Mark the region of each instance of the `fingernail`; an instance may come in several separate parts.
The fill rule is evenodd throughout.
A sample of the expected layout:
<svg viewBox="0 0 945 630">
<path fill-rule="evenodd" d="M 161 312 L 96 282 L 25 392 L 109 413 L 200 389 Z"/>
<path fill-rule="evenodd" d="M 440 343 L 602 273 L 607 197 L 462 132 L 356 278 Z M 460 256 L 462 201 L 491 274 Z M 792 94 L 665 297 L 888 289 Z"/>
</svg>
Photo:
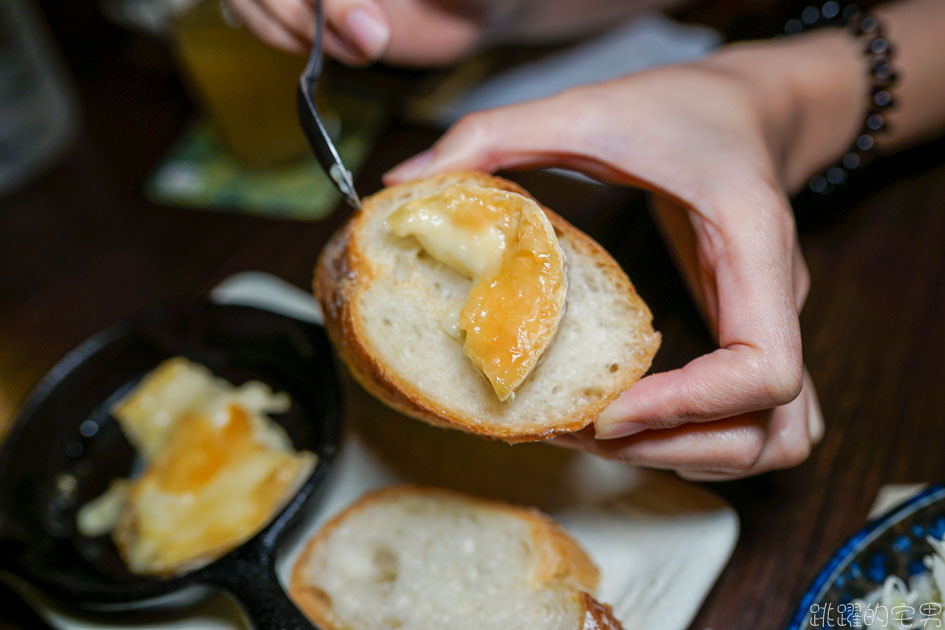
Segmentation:
<svg viewBox="0 0 945 630">
<path fill-rule="evenodd" d="M 620 396 L 603 410 L 594 423 L 595 433 L 595 439 L 610 439 L 629 436 L 647 429 L 647 424 L 639 420 L 629 420 L 634 417 L 632 408 L 627 407 L 624 396 Z"/>
<path fill-rule="evenodd" d="M 364 8 L 356 7 L 347 12 L 344 21 L 348 31 L 347 35 L 363 54 L 372 59 L 380 57 L 386 47 L 390 37 L 390 28 L 372 12 Z"/>
<path fill-rule="evenodd" d="M 596 428 L 595 435 L 596 439 L 612 439 L 626 437 L 642 432 L 649 427 L 646 423 L 638 421 L 627 421 Z"/>
<path fill-rule="evenodd" d="M 816 444 L 820 442 L 824 436 L 825 428 L 824 420 L 818 403 L 815 398 L 811 399 L 814 395 L 812 391 L 809 395 L 808 408 L 808 426 L 809 436 L 812 442 Z"/>
<path fill-rule="evenodd" d="M 384 181 L 396 182 L 419 178 L 423 175 L 432 161 L 434 155 L 432 150 L 430 149 L 416 155 L 387 172 L 384 176 Z"/>
<path fill-rule="evenodd" d="M 618 398 L 604 409 L 595 421 L 595 425 L 599 427 L 602 425 L 609 425 L 627 419 L 627 414 L 622 407 L 622 398 Z"/>
</svg>

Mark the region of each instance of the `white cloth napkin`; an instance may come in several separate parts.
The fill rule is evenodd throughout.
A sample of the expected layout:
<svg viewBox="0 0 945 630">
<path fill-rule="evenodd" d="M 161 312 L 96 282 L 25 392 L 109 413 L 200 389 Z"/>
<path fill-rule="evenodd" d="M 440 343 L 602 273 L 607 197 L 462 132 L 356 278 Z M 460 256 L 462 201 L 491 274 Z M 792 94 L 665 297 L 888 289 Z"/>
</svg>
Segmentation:
<svg viewBox="0 0 945 630">
<path fill-rule="evenodd" d="M 914 496 L 928 486 L 927 482 L 916 484 L 888 484 L 881 487 L 878 492 L 867 516 L 867 520 L 873 519 L 899 504 Z"/>
<path fill-rule="evenodd" d="M 415 118 L 445 126 L 471 112 L 549 96 L 568 88 L 611 79 L 655 66 L 688 61 L 702 56 L 720 44 L 721 39 L 717 32 L 707 27 L 677 23 L 660 14 L 645 14 L 590 40 L 544 56 L 539 59 L 487 78 L 476 84 L 454 92 L 448 88 L 434 89 L 430 95 L 410 102 L 409 113 Z M 448 76 L 440 85 L 451 86 L 461 82 L 462 65 L 455 75 Z"/>
</svg>

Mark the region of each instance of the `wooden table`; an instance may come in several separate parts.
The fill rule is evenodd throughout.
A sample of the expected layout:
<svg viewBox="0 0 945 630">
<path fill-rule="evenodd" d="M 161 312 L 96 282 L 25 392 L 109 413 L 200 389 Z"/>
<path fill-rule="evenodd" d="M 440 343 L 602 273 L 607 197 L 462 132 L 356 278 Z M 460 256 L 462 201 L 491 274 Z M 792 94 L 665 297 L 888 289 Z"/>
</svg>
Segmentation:
<svg viewBox="0 0 945 630">
<path fill-rule="evenodd" d="M 814 282 L 803 316 L 805 358 L 819 391 L 827 428 L 825 439 L 802 467 L 749 480 L 713 486 L 733 503 L 741 516 L 742 536 L 732 559 L 692 627 L 780 629 L 818 567 L 862 521 L 881 484 L 945 480 L 945 207 L 945 148 L 940 142 L 880 164 L 855 188 L 823 204 L 797 203 L 801 239 Z M 29 387 L 65 352 L 98 329 L 133 311 L 167 298 L 204 292 L 230 274 L 252 268 L 271 272 L 306 287 L 319 249 L 344 216 L 340 211 L 324 222 L 304 224 L 159 207 L 141 199 L 142 180 L 180 131 L 192 111 L 162 45 L 124 34 L 98 20 L 91 5 L 60 2 L 53 20 L 79 84 L 85 121 L 75 149 L 42 177 L 0 203 L 0 433 Z M 654 368 L 672 368 L 710 348 L 708 337 L 648 217 L 642 197 L 633 191 L 592 186 L 533 172 L 514 177 L 601 242 L 621 261 L 654 311 L 665 341 Z M 358 183 L 364 192 L 376 189 L 383 170 L 428 145 L 436 134 L 394 122 L 362 172 Z M 13 592 L 0 585 L 0 630 L 46 628 Z"/>
</svg>

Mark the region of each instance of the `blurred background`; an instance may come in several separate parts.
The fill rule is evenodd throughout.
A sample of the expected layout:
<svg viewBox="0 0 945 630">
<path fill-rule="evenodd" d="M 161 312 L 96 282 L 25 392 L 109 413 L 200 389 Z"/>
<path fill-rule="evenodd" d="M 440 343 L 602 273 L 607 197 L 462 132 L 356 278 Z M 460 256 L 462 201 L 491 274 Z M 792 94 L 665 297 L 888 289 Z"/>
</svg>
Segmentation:
<svg viewBox="0 0 945 630">
<path fill-rule="evenodd" d="M 319 250 L 348 213 L 308 153 L 294 111 L 294 89 L 303 60 L 264 47 L 222 11 L 218 0 L 0 0 L 0 440 L 28 389 L 67 351 L 103 326 L 164 299 L 203 294 L 237 271 L 268 271 L 298 287 L 308 287 Z M 693 627 L 724 627 L 736 618 L 746 627 L 775 628 L 788 612 L 792 597 L 771 597 L 771 593 L 798 593 L 815 560 L 823 559 L 848 533 L 850 515 L 861 518 L 881 482 L 940 479 L 940 456 L 902 456 L 919 444 L 933 450 L 945 434 L 941 411 L 940 363 L 941 321 L 944 143 L 939 140 L 878 162 L 860 182 L 824 200 L 803 196 L 795 200 L 798 228 L 814 281 L 804 314 L 805 356 L 823 396 L 824 415 L 838 425 L 804 467 L 720 488 L 743 517 L 741 548 Z M 586 42 L 554 47 L 506 47 L 489 50 L 454 68 L 433 71 L 329 66 L 318 96 L 320 107 L 362 194 L 375 191 L 385 170 L 430 145 L 452 119 L 471 109 L 562 88 L 590 67 L 617 75 L 648 64 L 700 55 L 724 41 L 771 36 L 808 3 L 795 0 L 696 0 L 672 5 L 665 17 L 649 14 Z M 673 368 L 714 347 L 637 192 L 537 171 L 512 176 L 607 248 L 627 271 L 653 310 L 665 341 L 653 370 Z M 0 629 L 47 628 L 8 587 L 0 585 Z M 886 448 L 866 459 L 857 455 L 879 443 Z"/>
<path fill-rule="evenodd" d="M 305 61 L 256 42 L 219 0 L 88 0 L 66 3 L 36 0 L 7 0 L 0 9 L 0 194 L 8 193 L 66 154 L 69 149 L 97 138 L 106 155 L 127 157 L 130 145 L 141 156 L 141 140 L 147 139 L 149 157 L 169 150 L 189 131 L 179 149 L 221 154 L 232 174 L 244 168 L 275 170 L 307 157 L 307 149 L 295 121 L 294 104 L 288 95 Z M 362 138 L 377 136 L 379 119 L 407 111 L 411 119 L 444 125 L 470 109 L 555 91 L 570 84 L 618 74 L 643 66 L 695 56 L 724 40 L 768 35 L 778 31 L 786 16 L 795 15 L 801 2 L 699 0 L 670 6 L 669 14 L 679 22 L 707 26 L 691 29 L 667 22 L 654 25 L 649 14 L 633 30 L 620 25 L 598 38 L 598 48 L 632 51 L 623 63 L 590 46 L 568 56 L 567 46 L 503 48 L 487 51 L 451 70 L 432 72 L 393 71 L 382 67 L 352 70 L 329 65 L 322 96 L 333 133 L 341 138 L 341 112 Z M 525 66 L 515 79 L 562 65 L 562 59 L 596 69 L 595 76 L 561 76 L 522 94 L 495 96 L 512 83 L 503 80 L 462 101 L 477 84 Z M 175 203 L 188 203 L 186 174 L 178 168 L 158 183 Z M 233 194 L 202 203 L 233 206 Z M 352 157 L 358 158 L 368 150 L 361 146 Z M 528 75 L 528 68 L 550 58 Z M 198 129 L 181 127 L 196 120 Z"/>
</svg>

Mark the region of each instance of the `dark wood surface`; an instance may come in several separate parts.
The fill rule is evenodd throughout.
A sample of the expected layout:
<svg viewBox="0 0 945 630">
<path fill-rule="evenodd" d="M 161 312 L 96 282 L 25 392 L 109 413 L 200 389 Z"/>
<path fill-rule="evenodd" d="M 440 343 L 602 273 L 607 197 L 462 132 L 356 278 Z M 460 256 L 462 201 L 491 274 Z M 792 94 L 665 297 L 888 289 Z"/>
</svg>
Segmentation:
<svg viewBox="0 0 945 630">
<path fill-rule="evenodd" d="M 802 319 L 806 360 L 819 391 L 828 430 L 809 460 L 797 469 L 715 486 L 739 511 L 742 533 L 735 553 L 692 627 L 780 629 L 816 570 L 848 535 L 860 526 L 881 484 L 945 480 L 945 360 L 945 155 L 941 141 L 880 163 L 846 192 L 823 203 L 802 199 L 796 203 L 801 239 L 814 282 Z M 141 198 L 142 180 L 181 130 L 193 111 L 161 43 L 131 36 L 103 23 L 85 3 L 58 3 L 51 20 L 75 75 L 83 109 L 83 126 L 74 148 L 40 178 L 0 202 L 0 434 L 7 425 L 18 401 L 59 357 L 90 334 L 128 313 L 170 297 L 202 293 L 227 276 L 245 269 L 266 270 L 305 288 L 320 247 L 343 218 L 343 210 L 321 223 L 299 223 L 160 207 Z M 629 190 L 596 187 L 539 173 L 521 173 L 512 176 L 614 252 L 651 306 L 665 339 L 655 369 L 674 367 L 710 348 L 709 340 L 648 217 L 641 195 Z M 434 133 L 394 121 L 358 178 L 364 193 L 378 188 L 380 172 L 432 142 Z M 0 585 L 0 630 L 46 628 L 12 590 Z"/>
</svg>

